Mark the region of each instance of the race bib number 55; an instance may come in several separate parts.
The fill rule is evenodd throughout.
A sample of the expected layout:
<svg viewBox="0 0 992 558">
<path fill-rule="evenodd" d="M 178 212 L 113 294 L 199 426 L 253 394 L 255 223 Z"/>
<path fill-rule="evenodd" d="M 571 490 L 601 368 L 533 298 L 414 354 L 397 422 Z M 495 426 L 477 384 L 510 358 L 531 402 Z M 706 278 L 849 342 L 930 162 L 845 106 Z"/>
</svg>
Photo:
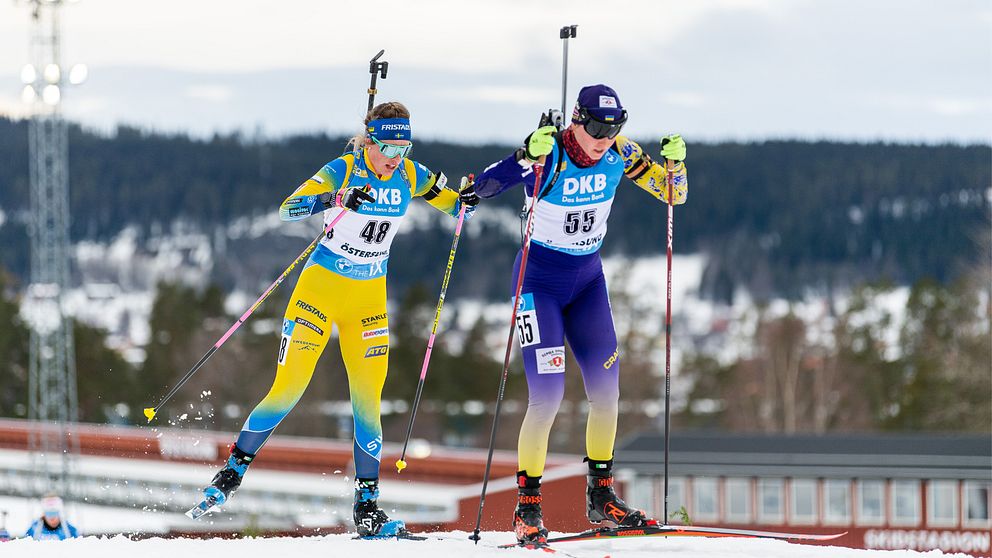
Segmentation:
<svg viewBox="0 0 992 558">
<path fill-rule="evenodd" d="M 541 342 L 539 327 L 532 293 L 527 293 L 521 295 L 516 316 L 516 324 L 519 340 L 521 347 L 525 347 L 537 344 Z"/>
</svg>

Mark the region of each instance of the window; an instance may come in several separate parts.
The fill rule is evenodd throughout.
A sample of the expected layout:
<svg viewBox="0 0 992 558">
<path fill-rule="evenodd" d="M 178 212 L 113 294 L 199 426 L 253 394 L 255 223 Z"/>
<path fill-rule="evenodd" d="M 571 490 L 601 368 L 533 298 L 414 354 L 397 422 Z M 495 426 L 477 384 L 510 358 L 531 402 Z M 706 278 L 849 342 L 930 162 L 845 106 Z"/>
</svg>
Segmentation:
<svg viewBox="0 0 992 558">
<path fill-rule="evenodd" d="M 927 505 L 927 521 L 929 526 L 957 527 L 958 522 L 958 482 L 951 480 L 936 480 L 928 482 Z"/>
<path fill-rule="evenodd" d="M 728 478 L 725 482 L 725 520 L 738 523 L 749 523 L 751 520 L 751 484 L 750 479 L 738 478 Z"/>
<path fill-rule="evenodd" d="M 824 522 L 828 524 L 842 525 L 846 525 L 850 523 L 851 513 L 851 497 L 850 484 L 849 480 L 831 479 L 824 480 Z"/>
<path fill-rule="evenodd" d="M 705 477 L 697 477 L 693 479 L 693 509 L 689 512 L 694 521 L 699 521 L 706 520 L 713 521 L 718 519 L 718 492 L 717 479 Z"/>
<path fill-rule="evenodd" d="M 892 492 L 890 513 L 892 525 L 907 526 L 915 526 L 920 524 L 920 482 L 913 480 L 894 480 L 891 485 Z"/>
<path fill-rule="evenodd" d="M 767 524 L 782 524 L 784 517 L 783 504 L 784 500 L 783 495 L 784 492 L 782 479 L 760 479 L 758 485 L 758 518 L 759 522 Z"/>
<path fill-rule="evenodd" d="M 666 523 L 683 524 L 678 515 L 672 516 L 675 512 L 678 512 L 682 506 L 688 506 L 685 498 L 685 478 L 670 478 L 669 485 L 668 512 L 670 516 Z M 661 481 L 659 491 L 660 494 L 659 499 L 663 506 L 664 499 L 663 492 L 663 481 Z M 662 510 L 655 517 L 661 516 Z"/>
<path fill-rule="evenodd" d="M 632 507 L 643 510 L 654 518 L 661 512 L 656 508 L 654 500 L 654 476 L 635 475 L 628 485 L 629 489 L 624 491 L 624 498 Z"/>
<path fill-rule="evenodd" d="M 790 483 L 790 501 L 791 505 L 790 514 L 790 522 L 794 524 L 816 524 L 817 506 L 816 481 L 811 479 L 792 479 Z"/>
<path fill-rule="evenodd" d="M 992 527 L 992 521 L 990 521 L 990 489 L 992 489 L 992 484 L 986 483 L 965 481 L 964 486 L 964 500 L 963 519 L 964 527 L 969 528 L 988 528 Z"/>
<path fill-rule="evenodd" d="M 860 480 L 857 485 L 857 523 L 860 525 L 882 525 L 885 521 L 884 509 L 885 489 L 885 483 L 881 480 Z"/>
</svg>

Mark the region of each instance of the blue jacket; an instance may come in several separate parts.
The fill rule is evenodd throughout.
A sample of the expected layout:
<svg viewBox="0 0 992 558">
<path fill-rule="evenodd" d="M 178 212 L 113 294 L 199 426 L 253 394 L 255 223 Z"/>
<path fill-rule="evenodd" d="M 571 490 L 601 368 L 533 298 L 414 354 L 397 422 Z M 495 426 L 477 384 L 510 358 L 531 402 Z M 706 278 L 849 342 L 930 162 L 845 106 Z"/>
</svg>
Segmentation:
<svg viewBox="0 0 992 558">
<path fill-rule="evenodd" d="M 63 540 L 80 536 L 76 527 L 63 520 L 56 529 L 52 529 L 40 518 L 33 522 L 25 534 L 25 538 L 31 538 L 37 540 Z"/>
</svg>

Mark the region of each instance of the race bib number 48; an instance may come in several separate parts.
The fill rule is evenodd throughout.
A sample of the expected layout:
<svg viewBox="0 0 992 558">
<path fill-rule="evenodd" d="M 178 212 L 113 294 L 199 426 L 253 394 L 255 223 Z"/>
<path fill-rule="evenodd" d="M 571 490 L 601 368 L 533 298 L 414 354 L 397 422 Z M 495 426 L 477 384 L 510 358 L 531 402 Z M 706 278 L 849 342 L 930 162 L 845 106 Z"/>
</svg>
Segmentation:
<svg viewBox="0 0 992 558">
<path fill-rule="evenodd" d="M 532 293 L 527 293 L 521 295 L 516 316 L 516 324 L 519 340 L 521 347 L 525 347 L 537 344 L 541 342 L 539 327 Z"/>
</svg>

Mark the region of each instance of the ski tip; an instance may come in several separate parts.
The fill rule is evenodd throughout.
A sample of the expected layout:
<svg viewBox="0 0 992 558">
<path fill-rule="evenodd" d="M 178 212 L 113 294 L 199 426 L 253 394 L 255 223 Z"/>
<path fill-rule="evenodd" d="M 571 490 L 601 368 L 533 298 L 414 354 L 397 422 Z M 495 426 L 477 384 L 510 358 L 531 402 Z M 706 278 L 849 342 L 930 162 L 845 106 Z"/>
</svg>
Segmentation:
<svg viewBox="0 0 992 558">
<path fill-rule="evenodd" d="M 153 408 L 146 408 L 143 410 L 145 417 L 146 415 L 147 421 L 149 423 L 153 420 L 156 415 L 156 410 Z"/>
<path fill-rule="evenodd" d="M 398 459 L 395 464 L 398 473 L 400 472 L 407 467 L 407 463 L 402 459 Z"/>
</svg>

